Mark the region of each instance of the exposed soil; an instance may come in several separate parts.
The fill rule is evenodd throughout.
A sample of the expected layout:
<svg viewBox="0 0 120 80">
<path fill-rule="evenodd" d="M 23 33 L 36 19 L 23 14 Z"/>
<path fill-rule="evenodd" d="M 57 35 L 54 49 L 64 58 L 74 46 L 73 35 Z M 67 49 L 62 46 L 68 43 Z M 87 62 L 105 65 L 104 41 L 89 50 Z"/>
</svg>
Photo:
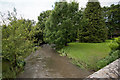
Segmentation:
<svg viewBox="0 0 120 80">
<path fill-rule="evenodd" d="M 90 75 L 91 73 L 91 72 L 84 70 L 83 70 L 78 67 L 74 65 L 69 61 L 71 60 L 66 57 L 62 57 L 57 54 L 58 53 L 54 51 L 56 50 L 54 50 L 47 45 L 45 45 L 39 50 L 38 50 L 34 53 L 33 53 L 25 59 L 26 61 L 26 65 L 24 71 L 25 72 L 20 73 L 18 76 L 18 78 L 84 78 Z"/>
</svg>

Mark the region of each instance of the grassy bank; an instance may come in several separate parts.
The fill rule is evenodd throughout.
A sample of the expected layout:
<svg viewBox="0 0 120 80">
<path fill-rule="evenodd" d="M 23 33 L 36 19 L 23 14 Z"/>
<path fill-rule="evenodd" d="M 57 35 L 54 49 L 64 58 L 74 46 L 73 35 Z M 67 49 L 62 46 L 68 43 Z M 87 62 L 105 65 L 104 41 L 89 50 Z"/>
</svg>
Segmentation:
<svg viewBox="0 0 120 80">
<path fill-rule="evenodd" d="M 110 51 L 109 45 L 109 41 L 108 41 L 104 43 L 80 43 L 72 42 L 74 43 L 69 43 L 68 46 L 65 47 L 58 52 L 62 53 L 63 57 L 66 53 L 68 57 L 73 59 L 73 63 L 77 65 L 82 68 L 93 70 L 97 70 L 96 63 L 96 62 L 105 57 L 108 56 L 108 55 Z"/>
</svg>

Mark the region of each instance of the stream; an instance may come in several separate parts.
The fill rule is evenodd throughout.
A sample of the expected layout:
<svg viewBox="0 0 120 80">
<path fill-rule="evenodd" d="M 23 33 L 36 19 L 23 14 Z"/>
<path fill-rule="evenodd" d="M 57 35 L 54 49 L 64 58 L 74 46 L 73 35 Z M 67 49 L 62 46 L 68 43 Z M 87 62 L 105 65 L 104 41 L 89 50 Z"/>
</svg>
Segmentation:
<svg viewBox="0 0 120 80">
<path fill-rule="evenodd" d="M 75 65 L 70 62 L 71 60 L 66 57 L 59 56 L 59 54 L 49 46 L 47 45 L 43 45 L 43 47 L 35 52 L 36 53 L 33 53 L 25 59 L 26 63 L 24 70 L 24 72 L 21 72 L 18 76 L 18 78 L 84 78 L 90 75 L 92 73 L 86 70 L 81 69 Z"/>
</svg>

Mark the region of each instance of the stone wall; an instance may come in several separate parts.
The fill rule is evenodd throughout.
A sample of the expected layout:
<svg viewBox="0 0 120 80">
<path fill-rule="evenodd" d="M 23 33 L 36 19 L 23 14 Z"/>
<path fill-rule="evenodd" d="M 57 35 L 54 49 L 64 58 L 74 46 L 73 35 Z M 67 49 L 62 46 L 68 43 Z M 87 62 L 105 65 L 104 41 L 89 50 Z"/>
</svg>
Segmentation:
<svg viewBox="0 0 120 80">
<path fill-rule="evenodd" d="M 105 67 L 96 72 L 86 78 L 120 78 L 120 58 L 115 61 L 111 63 Z"/>
</svg>

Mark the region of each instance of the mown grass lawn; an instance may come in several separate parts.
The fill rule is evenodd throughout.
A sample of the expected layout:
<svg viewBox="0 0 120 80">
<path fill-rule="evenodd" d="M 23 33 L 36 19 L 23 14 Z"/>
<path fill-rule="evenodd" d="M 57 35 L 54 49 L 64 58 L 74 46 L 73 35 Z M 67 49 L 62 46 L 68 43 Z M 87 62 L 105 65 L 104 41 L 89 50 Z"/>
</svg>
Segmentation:
<svg viewBox="0 0 120 80">
<path fill-rule="evenodd" d="M 85 68 L 89 68 L 95 70 L 96 68 L 96 62 L 105 57 L 108 56 L 108 55 L 110 51 L 109 45 L 109 41 L 102 43 L 76 43 L 78 42 L 69 43 L 68 46 L 67 46 L 60 50 L 60 52 L 64 54 L 65 53 L 66 53 L 68 57 L 73 59 L 73 60 L 78 62 L 76 64 L 76 62 L 74 63 L 81 67 Z"/>
</svg>

